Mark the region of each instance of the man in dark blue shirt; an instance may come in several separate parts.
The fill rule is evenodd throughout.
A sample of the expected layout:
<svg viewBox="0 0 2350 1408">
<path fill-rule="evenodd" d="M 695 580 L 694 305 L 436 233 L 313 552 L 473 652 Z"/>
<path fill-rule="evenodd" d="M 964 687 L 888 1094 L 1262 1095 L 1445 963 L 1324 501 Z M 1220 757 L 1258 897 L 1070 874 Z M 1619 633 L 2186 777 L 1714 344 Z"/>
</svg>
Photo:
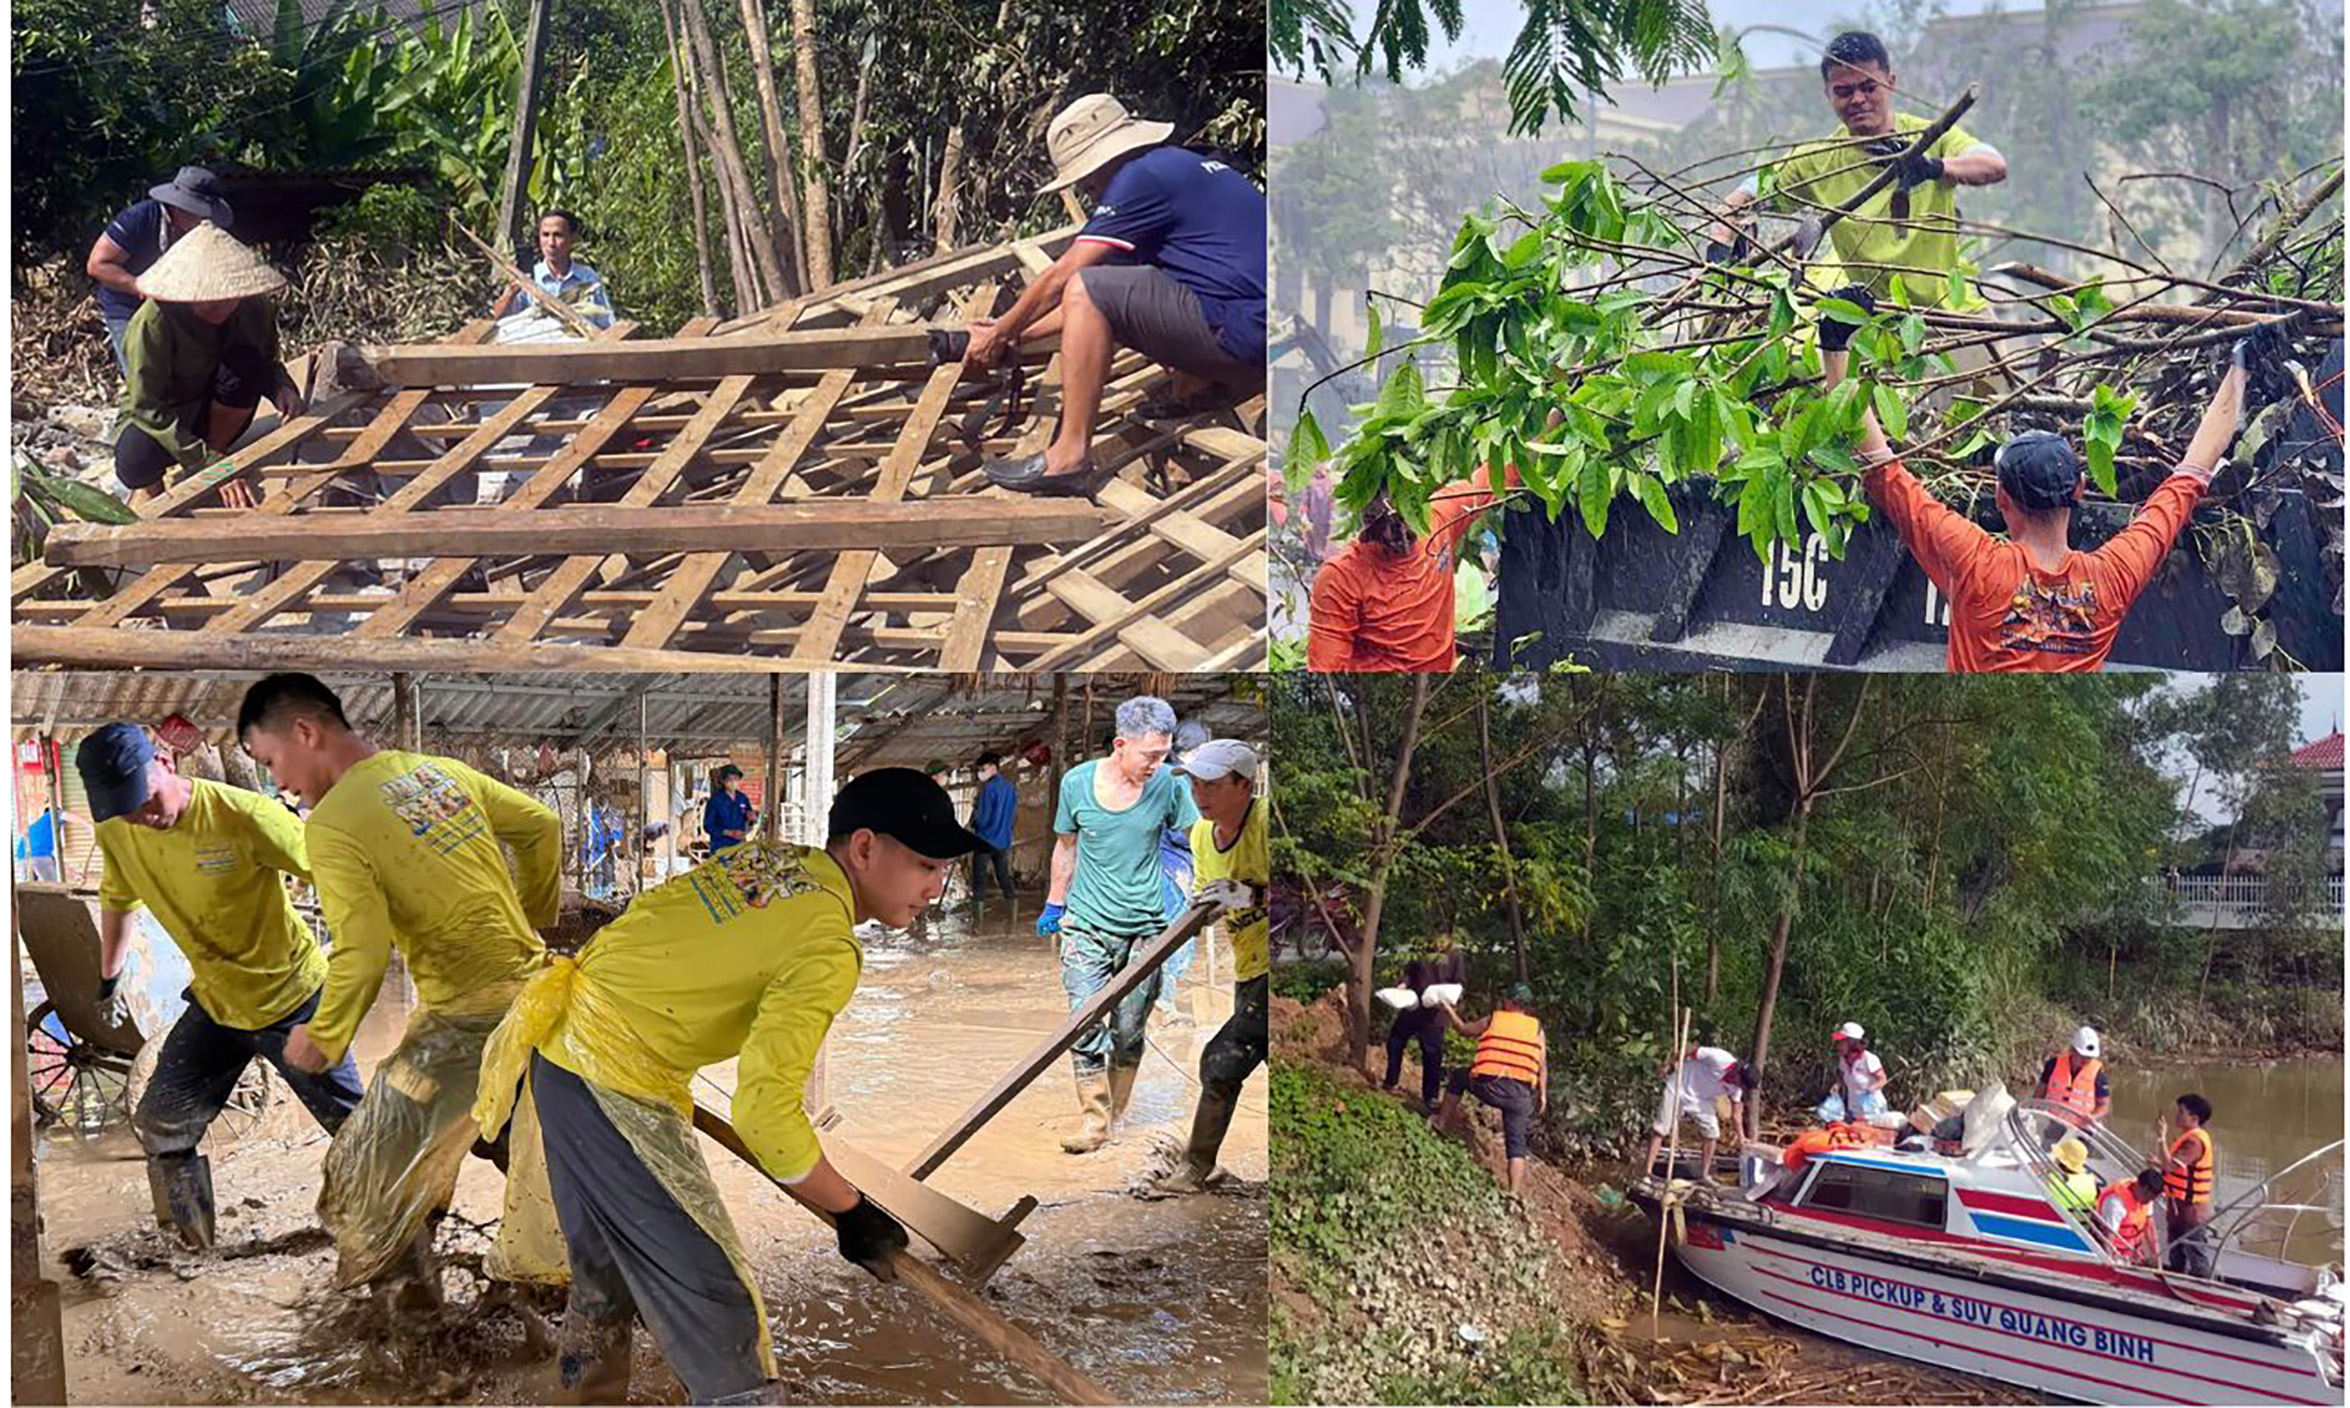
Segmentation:
<svg viewBox="0 0 2350 1408">
<path fill-rule="evenodd" d="M 1175 371 L 1177 402 L 1159 413 L 1185 415 L 1211 386 L 1242 394 L 1262 385 L 1266 350 L 1266 206 L 1263 194 L 1248 178 L 1220 161 L 1167 143 L 1172 124 L 1139 121 L 1108 94 L 1092 94 L 1071 104 L 1051 121 L 1046 140 L 1058 173 L 1047 192 L 1073 185 L 1093 199 L 1093 215 L 1065 253 L 1034 280 L 1002 318 L 972 322 L 966 365 L 984 370 L 1013 355 L 1019 342 L 1059 334 L 1064 405 L 1056 436 L 1042 454 L 985 463 L 992 482 L 1018 492 L 1092 497 L 1109 478 L 1091 459 L 1091 439 L 1113 352 L 1120 346 L 1136 349 Z"/>
<path fill-rule="evenodd" d="M 745 841 L 751 828 L 752 809 L 750 799 L 741 791 L 740 782 L 743 774 L 740 768 L 730 763 L 721 767 L 716 776 L 716 787 L 704 808 L 704 829 L 708 839 L 710 854 L 714 857 Z"/>
<path fill-rule="evenodd" d="M 148 270 L 176 240 L 207 221 L 230 230 L 232 212 L 215 175 L 202 167 L 181 167 L 172 181 L 152 187 L 148 197 L 119 212 L 96 239 L 86 259 L 86 272 L 97 284 L 97 299 L 119 371 L 127 376 L 125 333 L 129 322 L 144 300 L 136 285 L 137 277 Z"/>
<path fill-rule="evenodd" d="M 971 887 L 975 918 L 984 914 L 984 867 L 990 867 L 1010 910 L 1009 918 L 1017 918 L 1017 898 L 1010 857 L 1017 806 L 1017 786 L 1000 772 L 1001 754 L 991 750 L 982 752 L 977 759 L 980 782 L 967 827 L 987 844 L 987 850 L 973 853 Z"/>
</svg>

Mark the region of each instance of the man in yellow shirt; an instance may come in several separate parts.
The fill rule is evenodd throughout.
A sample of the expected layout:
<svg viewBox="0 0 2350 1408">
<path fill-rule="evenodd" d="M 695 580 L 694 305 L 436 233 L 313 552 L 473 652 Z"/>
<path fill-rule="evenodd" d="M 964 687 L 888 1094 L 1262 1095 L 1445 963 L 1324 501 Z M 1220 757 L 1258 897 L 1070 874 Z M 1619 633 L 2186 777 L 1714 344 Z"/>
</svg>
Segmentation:
<svg viewBox="0 0 2350 1408">
<path fill-rule="evenodd" d="M 190 1248 L 212 1246 L 216 1219 L 209 1164 L 197 1147 L 254 1057 L 268 1060 L 331 1136 L 362 1098 L 352 1060 L 316 1072 L 289 1064 L 284 1053 L 289 1033 L 316 1011 L 328 963 L 287 893 L 284 876 L 309 877 L 300 821 L 277 800 L 224 784 L 183 777 L 140 727 L 118 721 L 85 738 L 75 754 L 104 862 L 99 908 L 101 952 L 97 1003 L 118 1023 L 125 1014 L 118 988 L 134 913 L 146 907 L 188 960 L 192 973 L 186 1008 L 167 1036 L 133 1118 L 158 1206 Z"/>
<path fill-rule="evenodd" d="M 477 1137 L 472 1108 L 483 1046 L 526 979 L 546 965 L 538 930 L 554 926 L 560 905 L 561 824 L 548 807 L 453 760 L 380 747 L 351 730 L 335 694 L 311 675 L 278 673 L 251 686 L 239 711 L 239 739 L 281 785 L 311 804 L 305 843 L 332 945 L 323 995 L 312 1018 L 292 1030 L 284 1046 L 289 1064 L 312 1070 L 343 1058 L 380 987 L 395 947 L 404 958 L 419 1001 L 396 1050 L 376 1067 L 365 1098 L 328 1150 L 318 1211 L 337 1241 L 342 1287 L 372 1282 L 397 1267 L 427 1304 L 438 1294 L 430 1259 L 431 1223 L 446 1207 L 463 1158 Z M 520 875 L 510 875 L 501 845 L 512 850 Z"/>
<path fill-rule="evenodd" d="M 1928 121 L 1891 110 L 1895 84 L 1888 51 L 1875 35 L 1853 30 L 1830 42 L 1821 63 L 1824 94 L 1845 130 L 1802 146 L 1768 170 L 1768 192 L 1757 177 L 1725 199 L 1726 220 L 1738 224 L 1750 205 L 1801 212 L 1794 249 L 1798 258 L 1809 258 L 1821 239 L 1824 216 L 1855 196 L 1889 164 L 1899 162 L 1894 180 L 1825 231 L 1846 274 L 1823 273 L 1821 287 L 1863 281 L 1880 297 L 1889 297 L 1892 277 L 1900 273 L 1911 306 L 1966 311 L 1982 306 L 1969 285 L 1954 302 L 1948 276 L 1959 267 L 1956 191 L 1959 186 L 1989 186 L 2006 180 L 2008 164 L 1997 150 L 1954 125 L 1915 157 L 1902 156 Z M 1735 259 L 1743 237 L 1718 226 L 1708 258 Z"/>
<path fill-rule="evenodd" d="M 640 1313 L 693 1402 L 762 1402 L 775 1372 L 764 1310 L 740 1243 L 694 1138 L 690 1084 L 699 1068 L 738 1059 L 732 1122 L 764 1170 L 834 1216 L 841 1256 L 891 1280 L 889 1253 L 908 1244 L 903 1228 L 844 1179 L 825 1156 L 802 1102 L 804 1087 L 830 1025 L 854 994 L 863 961 L 855 926 L 870 920 L 903 929 L 937 899 L 957 861 L 986 845 L 958 822 L 945 789 L 915 769 L 884 768 L 857 776 L 832 801 L 823 849 L 757 837 L 646 893 L 572 958 L 565 955 L 529 984 L 488 1047 L 476 1115 L 484 1132 L 517 1129 L 505 1228 L 523 1226 L 535 1194 L 523 1171 L 542 1167 L 572 1284 L 559 1350 L 562 1386 L 581 1403 L 621 1401 L 629 1381 L 632 1326 Z M 553 1260 L 521 1266 L 525 1250 L 503 1230 L 493 1272 L 531 1276 Z"/>
<path fill-rule="evenodd" d="M 1215 738 L 1199 746 L 1171 770 L 1189 777 L 1192 797 L 1201 815 L 1189 830 L 1197 898 L 1224 904 L 1223 924 L 1234 948 L 1235 1012 L 1209 1042 L 1200 1061 L 1201 1094 L 1182 1163 L 1158 1185 L 1170 1193 L 1205 1190 L 1216 1176 L 1216 1159 L 1247 1077 L 1266 1061 L 1269 1041 L 1269 934 L 1267 900 L 1270 867 L 1265 800 L 1255 794 L 1259 760 L 1245 742 Z"/>
</svg>

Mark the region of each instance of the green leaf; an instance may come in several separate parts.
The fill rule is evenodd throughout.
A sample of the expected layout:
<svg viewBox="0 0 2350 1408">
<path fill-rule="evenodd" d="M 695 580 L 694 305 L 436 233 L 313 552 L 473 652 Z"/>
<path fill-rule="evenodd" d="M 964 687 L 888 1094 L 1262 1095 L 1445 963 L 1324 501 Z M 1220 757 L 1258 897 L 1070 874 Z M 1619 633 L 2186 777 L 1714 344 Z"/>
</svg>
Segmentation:
<svg viewBox="0 0 2350 1408">
<path fill-rule="evenodd" d="M 1797 518 L 1795 478 L 1783 468 L 1772 475 L 1772 483 L 1774 523 L 1779 538 L 1791 542 L 1797 538 L 1799 526 Z"/>
<path fill-rule="evenodd" d="M 2116 476 L 2114 464 L 2115 445 L 2102 440 L 2088 440 L 2084 447 L 2090 473 L 2100 492 L 2110 499 L 2116 494 Z"/>
<path fill-rule="evenodd" d="M 1905 403 L 1890 387 L 1879 385 L 1874 388 L 1873 399 L 1879 421 L 1887 435 L 1896 440 L 1906 437 L 1907 429 L 1907 412 Z"/>
<path fill-rule="evenodd" d="M 1635 492 L 1641 503 L 1655 521 L 1669 532 L 1678 534 L 1678 523 L 1665 486 L 1656 476 L 1635 473 L 1633 480 Z"/>
<path fill-rule="evenodd" d="M 1674 394 L 1674 406 L 1680 418 L 1687 422 L 1693 415 L 1698 384 L 1694 378 L 1680 382 Z"/>
<path fill-rule="evenodd" d="M 88 522 L 119 525 L 140 522 L 140 515 L 128 505 L 99 487 L 68 478 L 51 477 L 42 486 L 42 491 L 59 506 Z"/>
<path fill-rule="evenodd" d="M 1373 298 L 1368 301 L 1367 316 L 1366 359 L 1376 359 L 1383 349 L 1383 328 L 1377 299 Z"/>
<path fill-rule="evenodd" d="M 1587 531 L 1595 540 L 1604 536 L 1614 487 L 1605 461 L 1586 457 L 1582 465 L 1578 488 L 1578 502 Z"/>
<path fill-rule="evenodd" d="M 1851 325 L 1863 325 L 1869 321 L 1869 315 L 1859 305 L 1840 298 L 1822 297 L 1815 305 L 1821 315 Z"/>
<path fill-rule="evenodd" d="M 1827 526 L 1833 520 L 1833 511 L 1822 490 L 1824 480 L 1809 480 L 1802 486 L 1801 499 L 1806 519 L 1813 530 L 1824 532 Z"/>
<path fill-rule="evenodd" d="M 1911 356 L 1918 355 L 1924 343 L 1927 329 L 1922 315 L 1912 312 L 1902 319 L 1900 325 L 1900 337 L 1904 351 Z"/>
<path fill-rule="evenodd" d="M 1964 273 L 1954 266 L 1949 272 L 1947 281 L 1948 297 L 1946 308 L 1956 309 L 1964 305 L 1967 298 L 1967 286 Z"/>
<path fill-rule="evenodd" d="M 1383 387 L 1375 404 L 1374 415 L 1403 419 L 1414 417 L 1426 409 L 1427 405 L 1422 378 L 1414 362 L 1408 359 L 1401 363 Z"/>
</svg>

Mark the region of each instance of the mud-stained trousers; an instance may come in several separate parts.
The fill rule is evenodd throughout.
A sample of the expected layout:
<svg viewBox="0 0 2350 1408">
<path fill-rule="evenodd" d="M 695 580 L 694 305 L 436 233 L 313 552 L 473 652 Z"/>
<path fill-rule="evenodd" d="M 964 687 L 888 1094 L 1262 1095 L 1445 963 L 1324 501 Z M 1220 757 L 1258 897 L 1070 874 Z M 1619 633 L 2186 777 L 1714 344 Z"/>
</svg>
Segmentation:
<svg viewBox="0 0 2350 1408">
<path fill-rule="evenodd" d="M 761 1368 L 758 1311 L 728 1255 L 663 1186 L 580 1077 L 533 1053 L 530 1079 L 546 1161 L 548 1182 L 568 1255 L 571 1283 L 565 1339 L 567 1361 L 573 1344 L 599 1340 L 625 1346 L 629 1328 L 640 1314 L 694 1403 L 764 1402 L 768 1384 Z M 578 1378 L 581 1367 L 565 1362 L 565 1378 Z M 574 1319 L 591 1328 L 584 1336 L 570 1327 Z"/>
<path fill-rule="evenodd" d="M 1237 986 L 1235 1012 L 1210 1040 L 1201 1057 L 1199 1072 L 1204 1092 L 1223 1100 L 1236 1100 L 1247 1078 L 1266 1061 L 1269 1047 L 1269 974 L 1262 974 Z"/>
<path fill-rule="evenodd" d="M 191 990 L 184 994 L 186 1007 L 165 1038 L 152 1075 L 133 1116 L 133 1129 L 148 1157 L 162 1159 L 193 1154 L 207 1129 L 223 1110 L 252 1059 L 267 1060 L 330 1136 L 340 1128 L 364 1094 L 354 1063 L 348 1052 L 338 1064 L 316 1075 L 290 1066 L 284 1058 L 285 1042 L 293 1027 L 311 1019 L 321 996 L 316 990 L 300 1006 L 263 1028 L 248 1031 L 222 1025 L 206 1014 Z"/>
<path fill-rule="evenodd" d="M 1103 1072 L 1105 1067 L 1138 1068 L 1144 1056 L 1146 1025 L 1163 975 L 1155 972 L 1114 1006 L 1105 1021 L 1089 1026 L 1071 1049 L 1072 1064 L 1080 1080 Z M 1157 934 L 1117 936 L 1079 929 L 1064 923 L 1060 931 L 1061 978 L 1073 1013 L 1129 964 L 1135 951 Z"/>
</svg>

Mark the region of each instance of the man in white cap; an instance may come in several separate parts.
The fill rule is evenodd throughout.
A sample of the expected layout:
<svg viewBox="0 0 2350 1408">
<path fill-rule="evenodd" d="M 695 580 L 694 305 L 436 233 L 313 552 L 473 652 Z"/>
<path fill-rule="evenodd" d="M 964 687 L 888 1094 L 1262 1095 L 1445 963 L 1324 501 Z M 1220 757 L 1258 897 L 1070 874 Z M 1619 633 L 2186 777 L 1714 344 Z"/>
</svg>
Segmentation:
<svg viewBox="0 0 2350 1408">
<path fill-rule="evenodd" d="M 2056 1104 L 2073 1113 L 2078 1124 L 2103 1123 L 2110 1110 L 2109 1076 L 2102 1062 L 2099 1032 L 2085 1025 L 2076 1030 L 2069 1048 L 2045 1062 L 2040 1080 L 2039 1098 Z"/>
<path fill-rule="evenodd" d="M 1883 1091 L 1887 1078 L 1881 1059 L 1867 1047 L 1865 1029 L 1857 1022 L 1845 1022 L 1832 1036 L 1838 1076 L 1838 1087 L 1830 1092 L 1815 1112 L 1822 1123 L 1867 1122 L 1871 1117 L 1887 1113 L 1887 1102 Z"/>
<path fill-rule="evenodd" d="M 147 197 L 118 212 L 95 240 L 86 259 L 85 272 L 98 284 L 96 295 L 118 370 L 127 376 L 124 333 L 144 299 L 135 282 L 177 241 L 206 221 L 227 228 L 232 222 L 232 208 L 222 194 L 218 177 L 200 166 L 183 166 L 171 181 L 151 187 Z"/>
<path fill-rule="evenodd" d="M 1159 1183 L 1166 1192 L 1194 1192 L 1208 1188 L 1216 1173 L 1216 1160 L 1247 1078 L 1266 1061 L 1269 1042 L 1269 930 L 1267 900 L 1270 872 L 1266 803 L 1254 787 L 1260 761 L 1249 745 L 1234 739 L 1212 739 L 1191 750 L 1172 770 L 1189 778 L 1192 797 L 1200 815 L 1190 829 L 1196 897 L 1226 905 L 1221 923 L 1234 948 L 1235 1011 L 1204 1049 L 1199 1066 L 1201 1093 L 1181 1165 Z"/>
<path fill-rule="evenodd" d="M 1222 162 L 1168 143 L 1172 124 L 1137 120 L 1109 94 L 1090 94 L 1066 106 L 1048 126 L 1047 145 L 1057 172 L 1046 193 L 1073 186 L 1094 200 L 1093 215 L 1065 253 L 1033 281 L 1003 317 L 971 323 L 966 366 L 985 370 L 1012 356 L 1021 341 L 1059 334 L 1064 402 L 1056 437 L 1041 454 L 984 465 L 992 481 L 1014 492 L 1090 496 L 1109 478 L 1090 457 L 1092 436 L 1113 353 L 1119 345 L 1136 349 L 1177 372 L 1176 402 L 1156 409 L 1163 414 L 1186 414 L 1211 384 L 1238 390 L 1262 384 L 1265 358 L 1266 208 L 1264 195 L 1249 179 Z"/>
<path fill-rule="evenodd" d="M 248 428 L 264 395 L 286 416 L 300 413 L 304 399 L 280 360 L 276 310 L 270 297 L 287 282 L 254 251 L 208 221 L 179 240 L 135 282 L 147 301 L 131 318 L 124 337 L 126 375 L 114 453 L 116 474 L 137 504 L 153 496 L 173 468 L 189 473 L 202 469 L 223 455 Z M 230 479 L 223 487 L 221 501 L 232 508 L 254 506 L 250 485 Z"/>
</svg>

